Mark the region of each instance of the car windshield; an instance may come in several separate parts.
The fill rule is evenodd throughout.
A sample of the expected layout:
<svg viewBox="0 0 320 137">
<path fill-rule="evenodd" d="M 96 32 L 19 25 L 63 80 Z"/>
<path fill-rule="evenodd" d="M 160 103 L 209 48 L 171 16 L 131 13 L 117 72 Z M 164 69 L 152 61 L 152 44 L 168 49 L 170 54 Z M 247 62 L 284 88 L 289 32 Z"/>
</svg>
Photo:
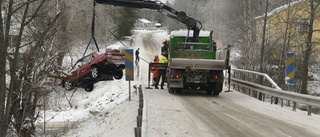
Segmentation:
<svg viewBox="0 0 320 137">
<path fill-rule="evenodd" d="M 72 69 L 77 68 L 79 68 L 82 64 L 82 59 L 78 60 L 72 68 Z"/>
<path fill-rule="evenodd" d="M 72 69 L 76 68 L 76 65 L 79 69 L 83 64 L 86 64 L 90 62 L 94 59 L 94 56 L 92 55 L 90 55 L 83 58 L 84 59 L 79 59 L 76 63 L 72 68 Z"/>
</svg>

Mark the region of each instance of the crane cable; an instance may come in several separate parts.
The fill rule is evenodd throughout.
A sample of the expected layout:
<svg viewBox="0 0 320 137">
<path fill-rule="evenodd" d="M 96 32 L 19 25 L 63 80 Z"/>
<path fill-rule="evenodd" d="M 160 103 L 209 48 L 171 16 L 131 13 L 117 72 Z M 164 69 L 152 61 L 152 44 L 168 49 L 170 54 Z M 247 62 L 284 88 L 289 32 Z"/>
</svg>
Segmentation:
<svg viewBox="0 0 320 137">
<path fill-rule="evenodd" d="M 94 29 L 95 31 L 94 26 L 95 22 L 95 18 L 96 16 L 98 20 L 101 21 L 97 15 L 95 13 L 95 7 L 96 3 L 94 2 L 93 16 L 92 23 L 93 24 L 92 27 L 92 38 L 89 43 L 86 50 L 87 50 L 89 45 L 92 40 L 93 39 L 95 43 L 98 50 L 99 52 L 99 50 L 98 46 L 94 37 Z M 109 32 L 109 33 L 115 37 L 124 47 L 129 47 L 121 41 L 119 37 L 115 36 L 117 35 L 115 34 L 107 27 L 106 28 Z M 149 63 L 148 61 L 139 56 L 139 58 L 143 60 L 144 62 Z"/>
<path fill-rule="evenodd" d="M 90 44 L 92 41 L 93 40 L 97 49 L 98 53 L 100 51 L 98 45 L 94 36 L 95 30 L 95 10 L 96 4 L 95 0 L 93 0 L 93 14 L 92 19 L 91 34 L 91 38 L 88 44 L 82 57 L 82 59 L 85 55 L 87 51 L 89 46 L 90 46 Z"/>
</svg>

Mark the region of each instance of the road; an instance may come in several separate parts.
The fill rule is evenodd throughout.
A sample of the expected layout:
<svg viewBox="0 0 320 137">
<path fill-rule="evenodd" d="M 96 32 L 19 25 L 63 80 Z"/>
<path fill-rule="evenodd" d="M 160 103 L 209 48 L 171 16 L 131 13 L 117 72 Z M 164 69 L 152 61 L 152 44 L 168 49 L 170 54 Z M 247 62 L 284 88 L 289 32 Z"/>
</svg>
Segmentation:
<svg viewBox="0 0 320 137">
<path fill-rule="evenodd" d="M 279 106 L 275 109 L 269 106 L 261 105 L 258 111 L 243 105 L 244 104 L 258 105 L 260 103 L 264 103 L 237 92 L 224 92 L 217 96 L 207 96 L 204 92 L 192 91 L 187 91 L 180 94 L 169 94 L 166 88 L 164 90 L 158 89 L 145 89 L 146 109 L 146 119 L 145 123 L 147 127 L 145 131 L 146 136 L 151 137 L 160 137 L 165 136 L 176 137 L 220 137 L 249 137 L 272 136 L 276 137 L 291 136 L 295 136 L 299 137 L 304 136 L 313 137 L 320 136 L 320 131 L 317 125 L 309 125 L 304 123 L 304 121 L 292 119 L 282 118 L 286 116 L 280 115 L 276 118 L 263 113 L 266 111 L 276 111 L 276 109 L 280 109 L 287 110 Z M 142 57 L 148 60 L 151 60 L 153 56 L 159 53 L 159 40 L 153 37 L 154 32 L 148 34 L 143 32 L 142 36 L 144 45 L 143 44 L 146 54 Z M 142 80 L 147 87 L 146 75 L 144 75 Z M 147 70 L 142 70 L 143 74 L 147 74 Z M 281 113 L 281 110 L 276 112 L 274 113 Z M 304 117 L 309 117 L 305 115 Z"/>
<path fill-rule="evenodd" d="M 241 105 L 235 104 L 235 97 L 240 96 L 241 93 L 234 92 L 230 93 L 222 93 L 218 96 L 206 96 L 204 92 L 195 92 L 189 91 L 182 94 L 169 94 L 166 90 L 152 89 L 153 90 L 147 89 L 145 92 L 147 100 L 147 110 L 148 124 L 147 133 L 150 137 L 173 136 L 184 136 L 192 137 L 196 136 L 201 137 L 213 136 L 218 137 L 244 137 L 273 136 L 277 137 L 290 136 L 302 136 L 315 137 L 320 135 L 320 133 L 314 133 L 298 125 L 296 125 L 259 113 L 253 111 Z M 236 102 L 246 101 L 248 100 L 237 100 Z M 250 97 L 240 98 L 242 99 L 246 99 Z M 279 109 L 283 109 L 280 106 Z"/>
</svg>

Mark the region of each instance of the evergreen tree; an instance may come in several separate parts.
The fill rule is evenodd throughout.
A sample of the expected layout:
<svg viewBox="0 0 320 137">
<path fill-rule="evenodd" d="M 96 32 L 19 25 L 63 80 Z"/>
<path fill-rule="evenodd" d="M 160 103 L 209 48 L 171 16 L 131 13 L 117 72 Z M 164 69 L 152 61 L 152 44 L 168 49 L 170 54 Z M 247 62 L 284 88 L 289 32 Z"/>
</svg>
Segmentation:
<svg viewBox="0 0 320 137">
<path fill-rule="evenodd" d="M 131 35 L 131 31 L 134 26 L 136 19 L 137 21 L 138 15 L 136 9 L 130 8 L 120 8 L 119 10 L 120 16 L 116 17 L 116 26 L 115 30 L 116 36 L 120 38 L 120 37 L 127 36 Z"/>
</svg>

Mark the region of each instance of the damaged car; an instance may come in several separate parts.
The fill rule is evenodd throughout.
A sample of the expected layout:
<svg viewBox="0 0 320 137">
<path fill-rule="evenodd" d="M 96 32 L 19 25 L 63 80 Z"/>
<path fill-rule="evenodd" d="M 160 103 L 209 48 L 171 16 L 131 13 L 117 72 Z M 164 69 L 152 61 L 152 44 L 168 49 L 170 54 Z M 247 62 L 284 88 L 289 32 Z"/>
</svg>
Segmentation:
<svg viewBox="0 0 320 137">
<path fill-rule="evenodd" d="M 62 81 L 62 85 L 65 89 L 69 91 L 75 88 L 75 87 L 79 87 L 83 88 L 87 91 L 89 92 L 93 90 L 94 88 L 94 84 L 100 81 L 103 81 L 117 79 L 117 80 L 122 78 L 123 76 L 123 70 L 125 67 L 125 55 L 126 54 L 115 51 L 108 51 L 102 54 L 99 54 L 95 52 L 94 52 L 85 56 L 77 61 L 69 72 L 65 73 L 66 77 L 64 77 Z"/>
</svg>

